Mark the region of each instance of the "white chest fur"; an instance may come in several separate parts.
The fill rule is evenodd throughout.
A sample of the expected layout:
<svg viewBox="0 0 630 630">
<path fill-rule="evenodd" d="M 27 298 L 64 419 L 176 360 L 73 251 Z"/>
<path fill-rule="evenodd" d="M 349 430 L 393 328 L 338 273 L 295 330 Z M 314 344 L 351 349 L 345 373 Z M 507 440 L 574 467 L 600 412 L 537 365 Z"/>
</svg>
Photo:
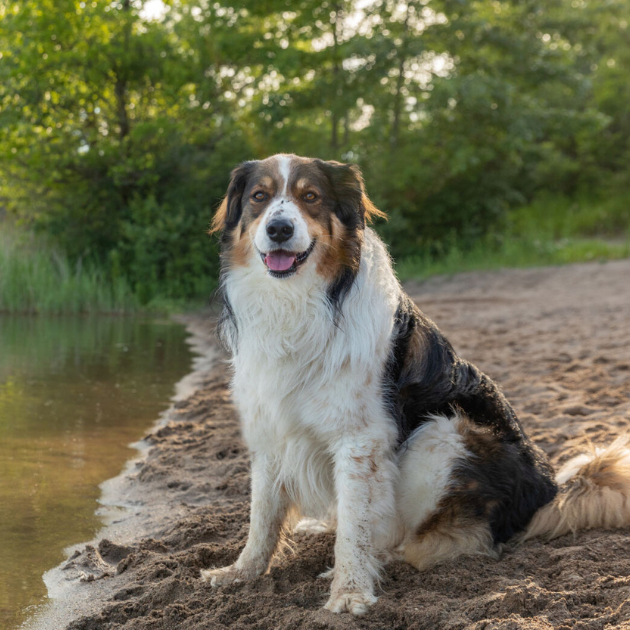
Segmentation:
<svg viewBox="0 0 630 630">
<path fill-rule="evenodd" d="M 369 434 L 369 438 L 394 442 L 395 434 L 383 402 L 382 377 L 388 354 L 400 289 L 392 271 L 388 255 L 380 240 L 371 230 L 366 229 L 359 274 L 343 305 L 342 315 L 335 324 L 326 295 L 326 283 L 317 276 L 313 265 L 306 266 L 298 275 L 286 281 L 269 278 L 263 266 L 256 261 L 231 273 L 226 282 L 227 295 L 235 315 L 237 336 L 233 343 L 233 395 L 241 416 L 244 438 L 252 454 L 263 453 L 277 461 L 278 480 L 285 485 L 305 512 L 322 512 L 330 504 L 333 484 L 330 459 L 339 440 L 347 434 Z"/>
</svg>

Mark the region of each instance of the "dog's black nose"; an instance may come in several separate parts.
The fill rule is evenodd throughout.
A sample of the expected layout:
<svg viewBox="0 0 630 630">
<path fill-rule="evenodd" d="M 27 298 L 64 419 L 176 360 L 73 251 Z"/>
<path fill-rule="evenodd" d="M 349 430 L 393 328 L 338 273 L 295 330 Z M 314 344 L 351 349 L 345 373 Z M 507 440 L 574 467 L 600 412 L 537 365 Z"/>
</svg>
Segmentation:
<svg viewBox="0 0 630 630">
<path fill-rule="evenodd" d="M 271 240 L 277 243 L 282 243 L 290 239 L 295 231 L 293 225 L 288 219 L 275 219 L 268 224 L 266 228 L 267 234 Z"/>
</svg>

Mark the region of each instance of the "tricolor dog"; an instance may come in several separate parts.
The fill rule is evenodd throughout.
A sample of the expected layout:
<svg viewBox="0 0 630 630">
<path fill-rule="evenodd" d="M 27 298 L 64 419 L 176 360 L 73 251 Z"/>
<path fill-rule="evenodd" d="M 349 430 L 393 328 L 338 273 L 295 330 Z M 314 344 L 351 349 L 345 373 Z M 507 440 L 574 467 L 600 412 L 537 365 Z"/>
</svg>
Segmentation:
<svg viewBox="0 0 630 630">
<path fill-rule="evenodd" d="M 286 525 L 299 517 L 301 530 L 336 530 L 335 561 L 327 610 L 362 615 L 376 601 L 374 586 L 384 561 L 400 557 L 422 570 L 464 553 L 497 556 L 504 542 L 540 536 L 549 538 L 582 528 L 630 525 L 630 453 L 621 442 L 572 460 L 555 476 L 545 454 L 530 441 L 509 403 L 491 379 L 458 355 L 433 323 L 407 297 L 396 278 L 386 248 L 368 223 L 382 213 L 369 201 L 357 166 L 279 154 L 261 161 L 246 162 L 234 170 L 228 192 L 215 217 L 212 230 L 221 231 L 223 313 L 218 330 L 232 357 L 234 400 L 240 414 L 243 436 L 251 456 L 252 492 L 249 538 L 240 556 L 232 566 L 203 571 L 202 576 L 214 586 L 251 579 L 266 572 Z"/>
</svg>

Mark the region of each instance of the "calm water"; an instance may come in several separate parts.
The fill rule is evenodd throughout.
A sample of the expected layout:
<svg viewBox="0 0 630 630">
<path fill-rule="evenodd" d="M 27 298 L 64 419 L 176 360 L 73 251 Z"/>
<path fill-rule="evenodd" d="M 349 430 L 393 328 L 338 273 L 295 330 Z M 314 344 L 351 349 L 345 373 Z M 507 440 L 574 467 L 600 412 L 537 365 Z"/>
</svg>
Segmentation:
<svg viewBox="0 0 630 630">
<path fill-rule="evenodd" d="M 27 608 L 42 603 L 47 597 L 41 574 L 64 559 L 63 549 L 68 545 L 92 538 L 102 524 L 96 514 L 99 483 L 119 473 L 125 461 L 135 454 L 127 445 L 140 438 L 166 407 L 174 391 L 174 383 L 189 371 L 191 355 L 184 342 L 185 333 L 182 327 L 168 321 L 145 321 L 127 318 L 57 318 L 0 316 L 0 628 L 9 630 L 18 626 L 28 614 Z"/>
</svg>

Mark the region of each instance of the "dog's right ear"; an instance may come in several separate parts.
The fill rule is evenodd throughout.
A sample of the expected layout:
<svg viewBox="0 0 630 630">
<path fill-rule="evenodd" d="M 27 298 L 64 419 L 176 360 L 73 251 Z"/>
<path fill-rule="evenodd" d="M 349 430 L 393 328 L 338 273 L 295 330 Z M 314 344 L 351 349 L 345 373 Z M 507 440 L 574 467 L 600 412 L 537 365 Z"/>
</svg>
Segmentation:
<svg viewBox="0 0 630 630">
<path fill-rule="evenodd" d="M 247 180 L 255 165 L 255 161 L 249 161 L 241 164 L 232 171 L 231 178 L 227 193 L 216 212 L 213 218 L 209 234 L 212 234 L 223 230 L 230 231 L 234 229 L 240 220 L 242 213 L 242 196 L 247 184 Z"/>
<path fill-rule="evenodd" d="M 327 177 L 337 198 L 337 205 L 336 212 L 339 219 L 347 226 L 354 227 L 358 224 L 363 227 L 366 222 L 371 222 L 375 217 L 386 218 L 386 214 L 378 209 L 367 196 L 361 171 L 357 165 L 341 163 L 336 161 L 326 161 L 315 159 L 314 162 L 320 167 Z"/>
</svg>

